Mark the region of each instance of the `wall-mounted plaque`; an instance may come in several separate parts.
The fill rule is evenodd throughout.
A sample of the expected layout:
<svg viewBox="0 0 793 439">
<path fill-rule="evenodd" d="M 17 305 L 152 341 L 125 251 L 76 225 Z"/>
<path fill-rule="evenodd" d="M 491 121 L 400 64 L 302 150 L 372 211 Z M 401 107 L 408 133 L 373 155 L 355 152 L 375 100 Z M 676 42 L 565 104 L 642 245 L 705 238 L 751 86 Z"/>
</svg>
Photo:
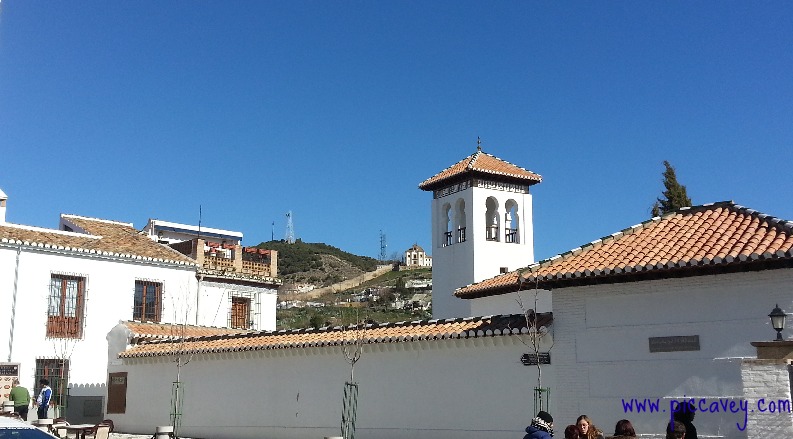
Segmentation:
<svg viewBox="0 0 793 439">
<path fill-rule="evenodd" d="M 700 349 L 699 335 L 691 335 L 687 336 L 649 337 L 649 350 L 651 353 L 660 352 L 697 351 L 701 350 Z"/>
<path fill-rule="evenodd" d="M 19 370 L 19 363 L 0 363 L 0 376 L 9 376 L 18 377 L 19 373 L 18 368 Z"/>
<path fill-rule="evenodd" d="M 532 353 L 526 353 L 521 356 L 521 361 L 524 366 L 528 366 L 537 365 L 539 360 L 539 364 L 551 364 L 550 353 L 539 353 L 539 355 Z"/>
</svg>

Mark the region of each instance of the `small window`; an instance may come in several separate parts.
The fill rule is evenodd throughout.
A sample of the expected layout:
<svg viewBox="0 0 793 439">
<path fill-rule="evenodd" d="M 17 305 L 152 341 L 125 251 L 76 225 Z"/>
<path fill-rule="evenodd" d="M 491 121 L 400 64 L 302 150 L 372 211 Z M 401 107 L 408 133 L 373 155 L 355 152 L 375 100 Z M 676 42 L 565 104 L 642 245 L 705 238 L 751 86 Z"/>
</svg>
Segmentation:
<svg viewBox="0 0 793 439">
<path fill-rule="evenodd" d="M 507 273 L 509 272 L 508 267 L 500 267 L 500 273 L 503 274 Z"/>
<path fill-rule="evenodd" d="M 137 320 L 143 322 L 161 322 L 162 284 L 149 281 L 135 281 L 135 290 L 133 320 Z"/>
<path fill-rule="evenodd" d="M 81 277 L 57 275 L 52 275 L 48 303 L 47 337 L 60 338 L 80 338 L 82 334 L 82 325 L 85 279 Z"/>
</svg>

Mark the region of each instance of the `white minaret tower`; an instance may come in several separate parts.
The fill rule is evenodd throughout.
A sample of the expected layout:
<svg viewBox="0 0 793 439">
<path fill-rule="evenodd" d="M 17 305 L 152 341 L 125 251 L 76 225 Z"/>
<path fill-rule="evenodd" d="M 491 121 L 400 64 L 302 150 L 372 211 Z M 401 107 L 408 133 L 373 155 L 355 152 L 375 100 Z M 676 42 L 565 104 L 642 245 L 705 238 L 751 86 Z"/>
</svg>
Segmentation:
<svg viewBox="0 0 793 439">
<path fill-rule="evenodd" d="M 476 152 L 421 183 L 418 188 L 433 192 L 432 209 L 432 233 L 433 289 L 432 300 L 433 318 L 471 317 L 470 301 L 453 296 L 455 289 L 497 276 L 503 272 L 525 267 L 534 262 L 533 239 L 532 196 L 529 191 L 530 186 L 541 182 L 541 176 L 483 152 L 479 140 Z"/>
</svg>

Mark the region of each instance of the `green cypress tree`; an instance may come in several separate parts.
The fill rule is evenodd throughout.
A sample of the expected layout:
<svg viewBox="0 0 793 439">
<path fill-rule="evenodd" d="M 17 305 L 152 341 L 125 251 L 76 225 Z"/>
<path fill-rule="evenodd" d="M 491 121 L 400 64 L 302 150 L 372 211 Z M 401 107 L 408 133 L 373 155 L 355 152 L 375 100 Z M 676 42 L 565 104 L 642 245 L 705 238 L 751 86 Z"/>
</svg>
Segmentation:
<svg viewBox="0 0 793 439">
<path fill-rule="evenodd" d="M 675 170 L 666 159 L 663 163 L 666 170 L 662 173 L 663 177 L 663 183 L 666 190 L 662 191 L 663 198 L 657 198 L 652 208 L 652 215 L 656 216 L 679 209 L 683 207 L 689 207 L 693 204 L 687 194 L 686 187 L 677 181 Z"/>
</svg>

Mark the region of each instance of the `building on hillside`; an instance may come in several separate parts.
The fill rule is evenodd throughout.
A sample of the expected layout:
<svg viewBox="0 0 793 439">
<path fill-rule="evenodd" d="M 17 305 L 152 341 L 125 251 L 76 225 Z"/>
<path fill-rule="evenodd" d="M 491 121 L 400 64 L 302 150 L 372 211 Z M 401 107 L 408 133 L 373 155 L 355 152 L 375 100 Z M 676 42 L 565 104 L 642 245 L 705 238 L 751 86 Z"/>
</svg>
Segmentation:
<svg viewBox="0 0 793 439">
<path fill-rule="evenodd" d="M 472 309 L 511 312 L 518 294 L 530 297 L 534 288 L 553 293 L 554 331 L 553 364 L 556 380 L 551 397 L 556 406 L 555 419 L 572 419 L 585 412 L 601 427 L 612 425 L 619 419 L 629 418 L 638 432 L 662 432 L 669 418 L 671 400 L 693 398 L 704 413 L 697 413 L 695 422 L 700 437 L 755 438 L 793 436 L 793 423 L 786 411 L 782 420 L 768 413 L 707 413 L 711 403 L 750 400 L 756 384 L 745 370 L 756 352 L 749 342 L 771 340 L 774 335 L 767 316 L 776 305 L 787 310 L 793 310 L 793 224 L 726 201 L 684 209 L 652 219 L 557 256 L 456 290 L 455 296 L 470 301 Z M 659 402 L 665 413 L 629 412 L 622 403 L 634 399 Z M 790 393 L 790 378 L 769 384 Z M 741 429 L 752 416 L 761 418 L 746 430 Z"/>
<path fill-rule="evenodd" d="M 432 268 L 432 257 L 426 254 L 423 248 L 416 243 L 412 247 L 405 251 L 404 257 L 405 265 L 409 268 Z"/>
<path fill-rule="evenodd" d="M 95 354 L 106 351 L 106 333 L 122 319 L 156 320 L 171 323 L 195 322 L 195 311 L 189 312 L 196 302 L 197 281 L 195 275 L 197 267 L 195 260 L 154 242 L 135 229 L 132 224 L 71 215 L 61 215 L 58 229 L 49 229 L 8 223 L 2 208 L 0 218 L 0 297 L 5 305 L 0 308 L 0 320 L 8 337 L 0 346 L 0 359 L 18 365 L 19 378 L 23 386 L 37 392 L 40 378 L 49 379 L 55 392 L 54 404 L 63 406 L 69 388 L 81 388 L 70 401 L 66 413 L 75 422 L 95 422 L 102 419 L 102 399 L 105 393 L 106 359 Z M 7 197 L 3 197 L 3 208 Z"/>
<path fill-rule="evenodd" d="M 260 330 L 276 330 L 277 289 L 281 286 L 281 280 L 277 278 L 277 251 L 242 246 L 243 233 L 219 229 L 208 228 L 151 219 L 143 230 L 151 239 L 169 246 L 196 261 L 199 267 L 197 271 L 200 291 L 197 306 L 215 310 L 214 314 L 206 314 L 198 321 L 199 325 Z"/>
<path fill-rule="evenodd" d="M 330 328 L 232 334 L 191 331 L 182 339 L 170 339 L 173 332 L 162 325 L 148 327 L 133 323 L 121 323 L 108 334 L 110 360 L 107 411 L 119 431 L 146 434 L 158 425 L 170 425 L 172 383 L 176 374 L 175 357 L 189 355 L 190 361 L 181 372 L 187 396 L 181 408 L 180 436 L 222 439 L 284 439 L 338 436 L 345 382 L 350 379 L 350 369 L 341 347 L 359 341 L 364 345 L 363 353 L 353 372 L 357 386 L 356 437 L 403 439 L 420 437 L 425 439 L 476 438 L 513 439 L 520 436 L 530 417 L 526 409 L 532 405 L 531 390 L 537 382 L 537 366 L 524 366 L 519 358 L 526 352 L 529 330 L 523 315 L 514 315 L 365 325 L 351 328 Z M 552 314 L 537 315 L 538 328 L 552 327 Z M 548 350 L 553 343 L 550 333 L 540 339 L 542 350 Z M 257 394 L 256 404 L 242 402 L 240 395 Z M 544 368 L 543 380 L 553 381 L 553 370 Z M 233 410 L 217 410 L 226 406 Z"/>
<path fill-rule="evenodd" d="M 432 210 L 433 301 L 433 316 L 438 318 L 474 316 L 468 302 L 457 300 L 453 294 L 456 289 L 529 264 L 533 262 L 533 220 L 531 186 L 541 182 L 541 176 L 483 152 L 479 145 L 476 152 L 421 183 L 418 188 L 433 193 Z M 544 305 L 550 310 L 549 298 L 544 298 Z"/>
</svg>

